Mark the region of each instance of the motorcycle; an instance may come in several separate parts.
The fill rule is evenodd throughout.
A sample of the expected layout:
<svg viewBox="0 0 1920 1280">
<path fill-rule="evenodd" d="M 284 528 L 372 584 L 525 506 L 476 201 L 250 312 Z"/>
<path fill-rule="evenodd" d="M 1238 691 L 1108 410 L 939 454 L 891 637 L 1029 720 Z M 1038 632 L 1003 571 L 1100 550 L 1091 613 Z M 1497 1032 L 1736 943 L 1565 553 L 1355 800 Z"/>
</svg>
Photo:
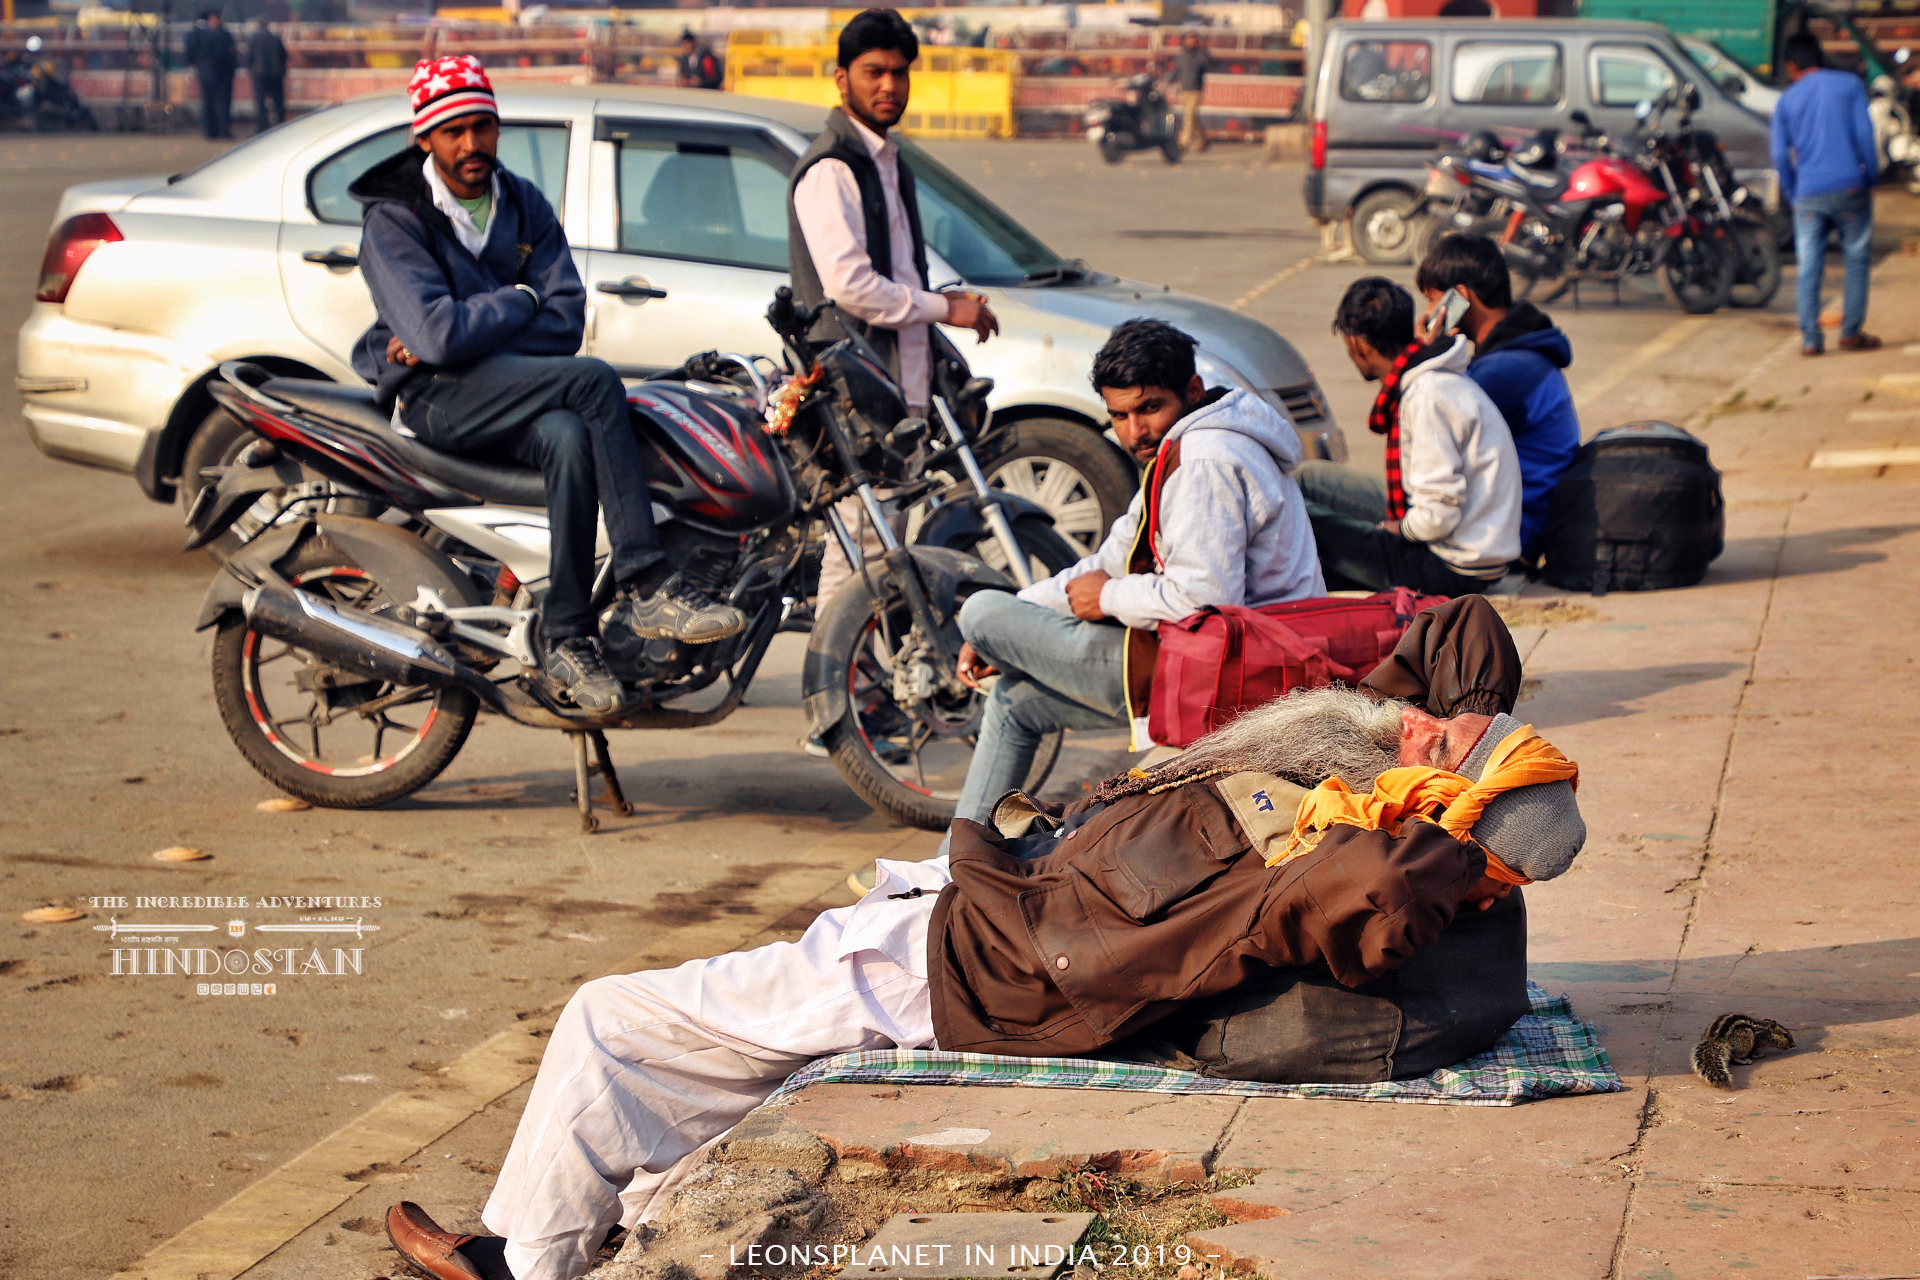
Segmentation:
<svg viewBox="0 0 1920 1280">
<path fill-rule="evenodd" d="M 426 786 L 454 759 L 481 711 L 570 736 L 582 830 L 597 829 L 588 774 L 598 772 L 612 810 L 630 813 L 609 755 L 606 730 L 696 728 L 723 720 L 740 706 L 772 639 L 804 600 L 811 535 L 822 523 L 861 571 L 818 610 L 802 674 L 805 708 L 844 779 L 869 804 L 899 821 L 935 829 L 950 822 L 984 700 L 957 680 L 958 608 L 973 591 L 1012 589 L 1080 558 L 1040 506 L 986 486 L 968 441 L 985 427 L 990 380 L 969 378 L 956 350 L 936 336 L 934 424 L 906 414 L 905 401 L 871 348 L 855 337 L 821 347 L 805 337 L 821 310 L 796 306 L 783 286 L 768 313 L 787 353 L 787 378 L 762 372 L 763 357 L 706 353 L 629 391 L 662 547 L 692 582 L 748 614 L 743 632 L 709 645 L 638 639 L 617 629 L 604 641 L 609 666 L 635 696 L 615 713 L 589 714 L 555 699 L 538 676 L 545 662 L 538 626 L 549 552 L 540 472 L 436 450 L 395 431 L 366 389 L 278 376 L 252 363 L 228 362 L 211 388 L 215 401 L 256 437 L 227 466 L 211 467 L 187 517 L 190 551 L 220 536 L 267 491 L 294 495 L 232 554 L 209 588 L 196 626 L 213 629 L 214 695 L 228 733 L 253 768 L 287 793 L 323 807 L 360 808 L 385 804 Z M 874 486 L 892 486 L 892 504 L 926 506 L 921 542 L 905 547 L 894 537 Z M 834 503 L 857 494 L 886 551 L 866 564 Z M 614 585 L 603 542 L 593 596 L 596 613 L 613 604 Z M 1038 752 L 1027 786 L 1040 786 L 1060 749 L 1057 734 Z M 703 710 L 674 704 L 725 679 L 723 697 Z M 968 552 L 996 542 L 1008 574 Z M 374 519 L 337 510 L 341 496 L 385 513 Z M 965 472 L 973 488 L 957 497 L 945 467 Z"/>
<path fill-rule="evenodd" d="M 1692 127 L 1684 115 L 1675 141 L 1696 184 L 1690 194 L 1700 217 L 1724 229 L 1734 265 L 1733 283 L 1728 300 L 1733 307 L 1757 308 L 1766 306 L 1778 291 L 1783 277 L 1780 243 L 1758 199 L 1737 181 L 1715 133 Z"/>
<path fill-rule="evenodd" d="M 1594 129 L 1584 111 L 1571 114 L 1583 131 L 1582 143 L 1596 149 L 1591 158 L 1551 167 L 1542 154 L 1533 166 L 1512 161 L 1509 181 L 1486 181 L 1513 202 L 1499 240 L 1512 271 L 1524 282 L 1518 296 L 1529 297 L 1545 283 L 1548 300 L 1583 278 L 1618 284 L 1626 276 L 1654 274 L 1669 302 L 1692 314 L 1708 313 L 1727 303 L 1734 282 L 1735 260 L 1725 226 L 1701 217 L 1687 197 L 1696 184 L 1691 160 L 1658 123 L 1674 99 L 1666 95 L 1638 104 L 1633 142 L 1618 145 Z M 1698 90 L 1688 85 L 1686 110 L 1698 107 Z"/>
<path fill-rule="evenodd" d="M 1132 151 L 1159 149 L 1167 163 L 1180 163 L 1183 153 L 1179 138 L 1179 118 L 1162 91 L 1157 78 L 1151 72 L 1141 72 L 1129 78 L 1120 97 L 1096 100 L 1082 116 L 1087 136 L 1108 164 L 1118 164 Z"/>
<path fill-rule="evenodd" d="M 98 132 L 98 120 L 60 75 L 52 60 L 33 61 L 42 46 L 38 36 L 28 38 L 25 55 L 14 54 L 0 70 L 0 83 L 4 83 L 9 99 L 8 114 L 17 116 L 22 124 L 43 133 L 69 129 Z"/>
</svg>

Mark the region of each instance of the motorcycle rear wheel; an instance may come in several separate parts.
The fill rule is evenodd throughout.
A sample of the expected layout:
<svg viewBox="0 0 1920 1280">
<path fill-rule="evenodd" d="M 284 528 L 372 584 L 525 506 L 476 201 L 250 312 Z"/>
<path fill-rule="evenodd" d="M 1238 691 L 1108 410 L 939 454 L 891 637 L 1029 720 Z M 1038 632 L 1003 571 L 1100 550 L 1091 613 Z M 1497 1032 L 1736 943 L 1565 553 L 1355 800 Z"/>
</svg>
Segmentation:
<svg viewBox="0 0 1920 1280">
<path fill-rule="evenodd" d="M 1781 251 L 1773 233 L 1762 219 L 1736 218 L 1731 231 L 1737 239 L 1736 249 L 1745 257 L 1729 296 L 1730 305 L 1741 308 L 1759 308 L 1767 306 L 1780 288 L 1783 275 Z"/>
<path fill-rule="evenodd" d="M 372 808 L 407 796 L 434 780 L 458 754 L 480 711 L 476 698 L 464 689 L 444 688 L 365 717 L 352 708 L 395 693 L 396 688 L 328 666 L 286 642 L 254 632 L 236 611 L 221 622 L 213 643 L 212 672 L 215 700 L 228 733 L 250 766 L 283 792 L 323 808 Z M 377 611 L 394 603 L 387 588 L 324 538 L 314 538 L 279 570 L 295 587 L 334 602 Z M 334 687 L 314 690 L 323 680 Z"/>
<path fill-rule="evenodd" d="M 1671 304 L 1691 314 L 1708 314 L 1727 304 L 1733 288 L 1735 268 L 1734 256 L 1718 242 L 1706 237 L 1688 235 L 1680 237 L 1656 269 L 1663 294 Z"/>
</svg>

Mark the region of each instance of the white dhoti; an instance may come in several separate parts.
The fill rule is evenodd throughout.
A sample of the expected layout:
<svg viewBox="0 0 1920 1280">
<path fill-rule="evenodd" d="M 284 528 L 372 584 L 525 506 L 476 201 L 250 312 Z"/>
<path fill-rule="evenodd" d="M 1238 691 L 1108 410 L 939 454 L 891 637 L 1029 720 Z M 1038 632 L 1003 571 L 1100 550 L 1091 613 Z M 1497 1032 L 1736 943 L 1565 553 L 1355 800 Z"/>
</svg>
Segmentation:
<svg viewBox="0 0 1920 1280">
<path fill-rule="evenodd" d="M 659 970 L 597 979 L 582 986 L 569 1001 L 552 1033 L 522 1119 L 482 1218 L 489 1229 L 508 1238 L 504 1255 L 517 1280 L 570 1280 L 593 1267 L 599 1245 L 616 1220 L 627 1228 L 659 1216 L 671 1191 L 719 1139 L 795 1071 L 816 1058 L 854 1050 L 927 1047 L 934 1042 L 927 978 L 926 935 L 933 904 L 949 878 L 944 858 L 919 863 L 880 862 L 877 886 L 857 905 L 822 913 L 800 939 Z M 918 898 L 888 899 L 916 887 L 924 891 Z"/>
</svg>

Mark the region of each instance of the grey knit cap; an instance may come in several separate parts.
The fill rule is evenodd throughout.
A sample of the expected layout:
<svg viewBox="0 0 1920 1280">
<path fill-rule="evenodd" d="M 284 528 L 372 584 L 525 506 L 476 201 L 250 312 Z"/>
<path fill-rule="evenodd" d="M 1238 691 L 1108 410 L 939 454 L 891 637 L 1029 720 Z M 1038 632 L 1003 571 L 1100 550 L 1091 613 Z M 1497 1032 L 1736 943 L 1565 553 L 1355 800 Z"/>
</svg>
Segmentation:
<svg viewBox="0 0 1920 1280">
<path fill-rule="evenodd" d="M 1563 875 L 1583 846 L 1587 833 L 1571 785 L 1565 780 L 1522 787 L 1502 794 L 1489 801 L 1472 830 L 1473 838 L 1499 857 L 1509 868 L 1538 882 Z M 1523 725 L 1511 716 L 1498 714 L 1457 772 L 1478 782 L 1499 743 Z"/>
</svg>

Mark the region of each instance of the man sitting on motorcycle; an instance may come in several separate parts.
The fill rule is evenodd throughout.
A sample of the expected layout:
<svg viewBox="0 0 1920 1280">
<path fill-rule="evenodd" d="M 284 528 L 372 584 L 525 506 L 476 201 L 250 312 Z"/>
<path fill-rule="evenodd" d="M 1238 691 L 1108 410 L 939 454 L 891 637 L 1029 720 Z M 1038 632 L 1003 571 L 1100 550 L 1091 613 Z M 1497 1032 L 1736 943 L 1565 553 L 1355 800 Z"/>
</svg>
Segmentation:
<svg viewBox="0 0 1920 1280">
<path fill-rule="evenodd" d="M 366 209 L 359 264 L 378 317 L 354 347 L 353 366 L 392 410 L 394 428 L 446 452 L 493 455 L 542 469 L 551 526 L 550 578 L 542 616 L 546 684 L 557 699 L 589 712 L 614 712 L 627 696 L 604 662 L 591 602 L 598 510 L 604 510 L 620 599 L 606 625 L 690 643 L 718 641 L 745 628 L 740 610 L 708 600 L 667 563 L 654 529 L 646 480 L 622 381 L 604 361 L 574 356 L 582 342 L 585 297 L 564 232 L 539 187 L 498 165 L 499 118 L 491 85 L 477 58 L 463 56 L 420 61 L 409 86 L 415 145 L 370 168 L 348 190 Z"/>
<path fill-rule="evenodd" d="M 1207 387 L 1195 371 L 1196 339 L 1161 321 L 1138 318 L 1119 325 L 1094 360 L 1092 376 L 1122 443 L 1149 471 L 1147 482 L 1092 556 L 1018 593 L 977 592 L 962 606 L 958 677 L 971 688 L 998 673 L 956 810 L 957 817 L 982 822 L 999 797 L 1024 783 L 1041 740 L 1058 729 L 1102 729 L 1129 723 L 1123 663 L 1127 631 L 1183 618 L 1211 605 L 1263 605 L 1325 594 L 1305 505 L 1291 474 L 1302 458 L 1299 437 L 1287 419 L 1251 391 Z M 1155 495 L 1152 545 L 1141 533 L 1149 495 Z"/>
<path fill-rule="evenodd" d="M 1413 298 L 1396 283 L 1377 275 L 1352 282 L 1338 307 L 1333 327 L 1344 338 L 1349 357 L 1365 379 L 1383 384 L 1369 419 L 1369 430 L 1387 437 L 1384 482 L 1355 466 L 1321 461 L 1307 462 L 1298 472 L 1329 588 L 1381 591 L 1404 585 L 1422 593 L 1452 596 L 1484 593 L 1504 577 L 1520 551 L 1521 475 L 1514 444 L 1500 411 L 1467 373 L 1471 344 L 1463 334 L 1416 342 Z"/>
</svg>

